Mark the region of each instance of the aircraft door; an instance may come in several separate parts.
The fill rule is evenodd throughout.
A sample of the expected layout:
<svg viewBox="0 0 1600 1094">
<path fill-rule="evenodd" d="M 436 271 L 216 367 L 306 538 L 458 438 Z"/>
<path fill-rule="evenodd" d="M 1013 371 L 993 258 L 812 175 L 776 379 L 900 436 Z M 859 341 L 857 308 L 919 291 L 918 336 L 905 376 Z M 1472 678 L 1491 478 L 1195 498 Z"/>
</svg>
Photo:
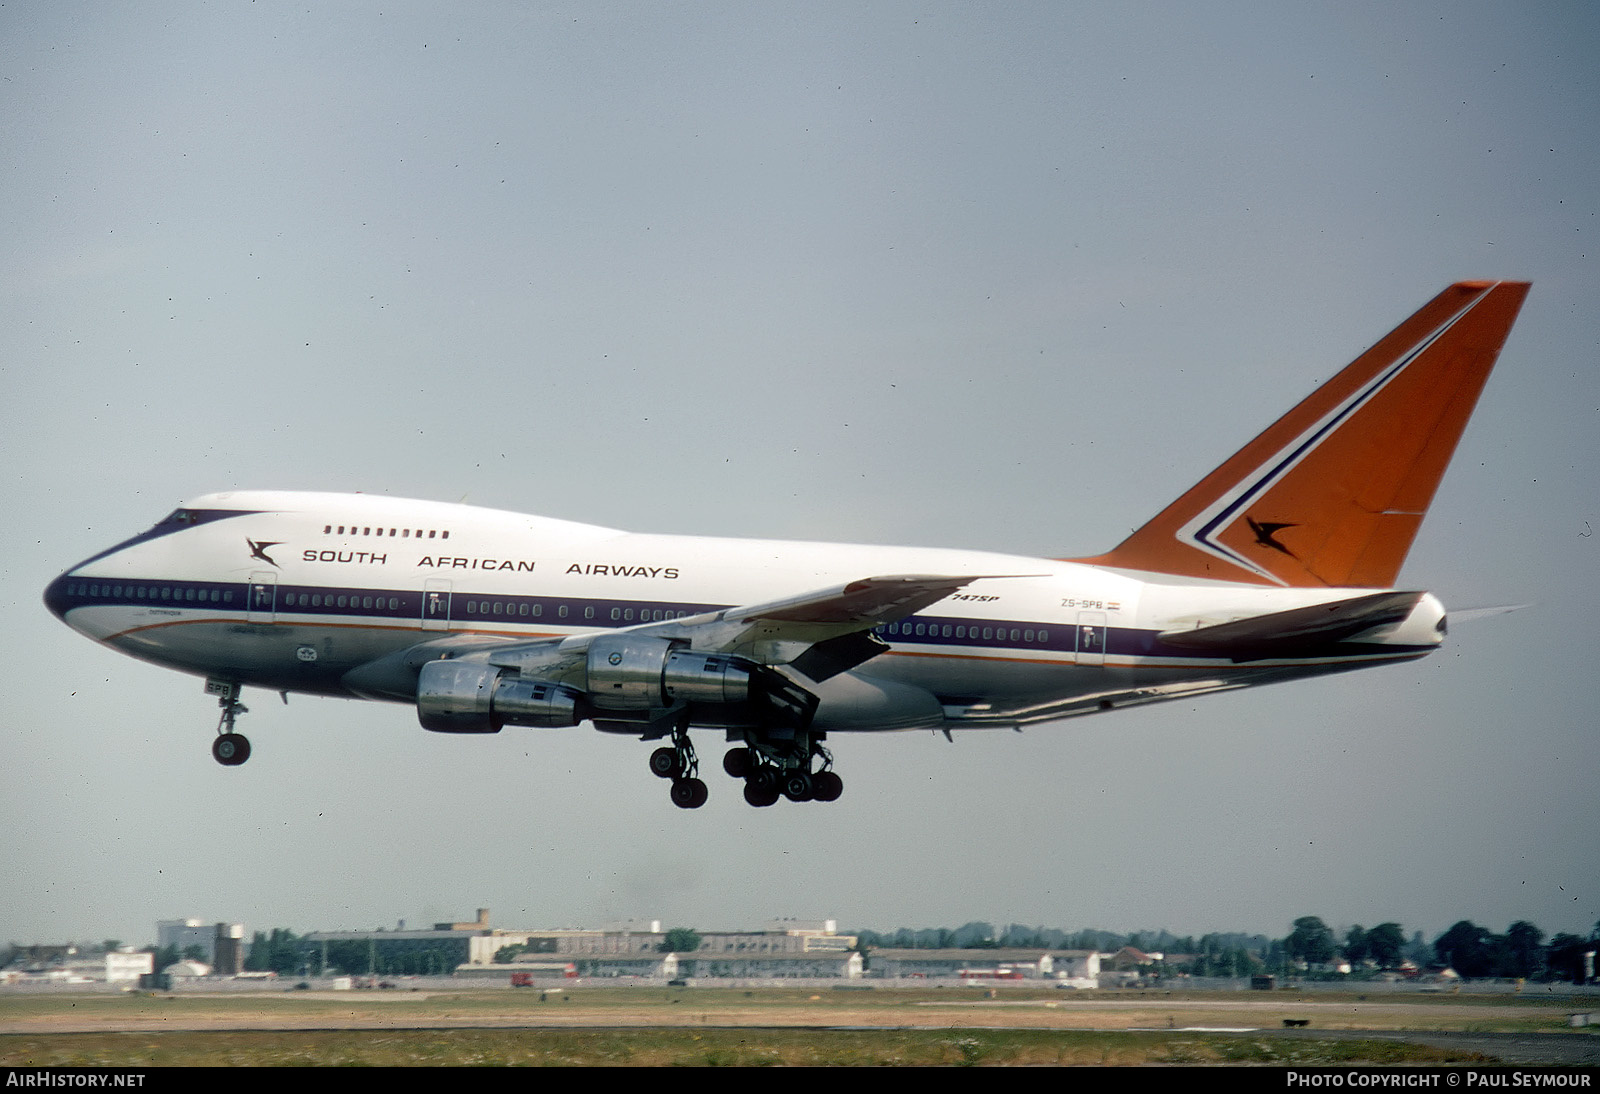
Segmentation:
<svg viewBox="0 0 1600 1094">
<path fill-rule="evenodd" d="M 1077 664 L 1082 665 L 1103 665 L 1105 652 L 1107 629 L 1105 612 L 1079 612 L 1076 631 Z"/>
<path fill-rule="evenodd" d="M 277 582 L 277 575 L 270 571 L 257 571 L 251 573 L 247 596 L 247 622 L 256 623 L 270 623 L 275 621 Z"/>
<path fill-rule="evenodd" d="M 450 626 L 451 593 L 451 580 L 434 578 L 425 580 L 421 620 L 421 629 L 439 631 L 448 630 Z"/>
</svg>

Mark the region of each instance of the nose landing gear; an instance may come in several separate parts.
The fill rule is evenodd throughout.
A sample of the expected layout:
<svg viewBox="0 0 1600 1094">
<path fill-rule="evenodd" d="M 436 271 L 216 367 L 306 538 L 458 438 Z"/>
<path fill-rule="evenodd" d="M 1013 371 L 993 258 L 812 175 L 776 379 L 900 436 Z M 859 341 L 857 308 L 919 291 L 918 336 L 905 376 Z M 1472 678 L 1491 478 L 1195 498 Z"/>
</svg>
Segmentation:
<svg viewBox="0 0 1600 1094">
<path fill-rule="evenodd" d="M 248 708 L 238 699 L 242 689 L 237 682 L 207 679 L 205 692 L 217 696 L 221 712 L 217 729 L 218 735 L 212 744 L 212 753 L 215 760 L 225 766 L 238 766 L 247 761 L 251 753 L 251 747 L 247 737 L 234 731 L 234 727 L 237 716 L 248 712 Z"/>
</svg>

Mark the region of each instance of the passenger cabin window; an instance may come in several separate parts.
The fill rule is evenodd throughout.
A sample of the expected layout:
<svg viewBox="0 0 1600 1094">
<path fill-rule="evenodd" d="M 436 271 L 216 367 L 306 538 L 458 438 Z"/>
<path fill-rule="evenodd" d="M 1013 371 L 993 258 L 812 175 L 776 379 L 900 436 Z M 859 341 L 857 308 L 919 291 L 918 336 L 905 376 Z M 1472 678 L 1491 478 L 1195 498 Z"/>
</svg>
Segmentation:
<svg viewBox="0 0 1600 1094">
<path fill-rule="evenodd" d="M 352 535 L 409 538 L 435 538 L 448 539 L 450 534 L 449 530 L 398 528 L 389 528 L 359 525 L 330 525 L 324 525 L 324 535 Z M 164 520 L 162 524 L 173 523 L 180 513 L 187 512 L 181 510 Z M 198 523 L 199 517 L 195 516 L 181 523 Z"/>
</svg>

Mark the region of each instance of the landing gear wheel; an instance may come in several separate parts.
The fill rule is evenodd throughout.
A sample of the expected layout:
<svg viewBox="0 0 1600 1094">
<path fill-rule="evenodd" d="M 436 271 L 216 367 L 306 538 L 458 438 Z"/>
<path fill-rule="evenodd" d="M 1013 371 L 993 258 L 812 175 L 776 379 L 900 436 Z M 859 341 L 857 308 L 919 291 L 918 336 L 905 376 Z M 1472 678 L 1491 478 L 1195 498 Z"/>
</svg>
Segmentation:
<svg viewBox="0 0 1600 1094">
<path fill-rule="evenodd" d="M 217 736 L 212 747 L 213 758 L 220 764 L 227 766 L 238 766 L 247 761 L 251 752 L 249 741 L 244 735 L 235 733 L 226 733 Z"/>
<path fill-rule="evenodd" d="M 799 802 L 810 800 L 814 795 L 814 785 L 812 775 L 803 771 L 796 771 L 788 774 L 783 780 L 782 793 L 792 801 Z"/>
<path fill-rule="evenodd" d="M 822 733 L 779 734 L 757 730 L 745 733 L 746 747 L 734 747 L 724 755 L 723 766 L 728 774 L 745 779 L 744 795 L 749 804 L 759 807 L 771 806 L 780 796 L 795 802 L 838 800 L 842 792 L 843 780 L 833 771 L 833 756 L 821 742 Z"/>
<path fill-rule="evenodd" d="M 746 783 L 743 794 L 746 802 L 752 806 L 759 807 L 767 807 L 775 804 L 779 796 L 778 791 L 772 788 L 763 788 L 753 781 Z"/>
<path fill-rule="evenodd" d="M 813 776 L 813 796 L 816 801 L 829 802 L 837 800 L 842 793 L 843 783 L 841 777 L 831 771 L 825 771 Z"/>
<path fill-rule="evenodd" d="M 751 749 L 740 747 L 728 750 L 723 759 L 723 766 L 726 773 L 730 776 L 736 778 L 746 778 L 751 772 L 753 765 Z"/>
<path fill-rule="evenodd" d="M 708 798 L 708 791 L 704 782 L 697 778 L 685 778 L 674 780 L 669 794 L 674 805 L 684 809 L 695 809 L 704 805 Z"/>
<path fill-rule="evenodd" d="M 206 682 L 206 693 L 217 696 L 221 712 L 212 751 L 215 761 L 225 766 L 236 766 L 244 763 L 250 756 L 250 745 L 246 737 L 233 731 L 238 715 L 248 712 L 246 706 L 238 700 L 242 688 L 238 682 L 220 679 L 208 678 Z"/>
<path fill-rule="evenodd" d="M 676 779 L 684 773 L 677 752 L 674 748 L 662 747 L 653 751 L 649 760 L 649 766 L 652 773 L 662 778 Z"/>
</svg>

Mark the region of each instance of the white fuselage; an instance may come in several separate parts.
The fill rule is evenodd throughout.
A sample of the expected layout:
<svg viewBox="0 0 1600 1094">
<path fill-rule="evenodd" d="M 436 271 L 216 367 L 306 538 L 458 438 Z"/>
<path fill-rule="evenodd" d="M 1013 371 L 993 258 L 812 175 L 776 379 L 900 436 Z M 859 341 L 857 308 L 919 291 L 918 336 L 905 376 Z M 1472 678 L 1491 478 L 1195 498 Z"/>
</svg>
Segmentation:
<svg viewBox="0 0 1600 1094">
<path fill-rule="evenodd" d="M 1406 619 L 1329 648 L 1245 661 L 1169 647 L 1158 636 L 1351 597 L 1360 590 L 1184 582 L 1070 562 L 957 550 L 650 535 L 474 507 L 364 495 L 242 491 L 198 497 L 157 527 L 68 571 L 50 587 L 46 603 L 76 630 L 128 654 L 181 671 L 275 690 L 402 699 L 350 685 L 349 673 L 429 640 L 524 641 L 618 630 L 774 600 L 879 574 L 982 575 L 934 606 L 872 630 L 889 648 L 846 675 L 923 691 L 938 700 L 869 719 L 822 695 L 818 729 L 860 729 L 1011 725 L 1421 656 L 1441 642 L 1443 610 L 1430 595 Z M 740 652 L 758 662 L 782 664 L 785 652 L 756 645 Z"/>
</svg>

